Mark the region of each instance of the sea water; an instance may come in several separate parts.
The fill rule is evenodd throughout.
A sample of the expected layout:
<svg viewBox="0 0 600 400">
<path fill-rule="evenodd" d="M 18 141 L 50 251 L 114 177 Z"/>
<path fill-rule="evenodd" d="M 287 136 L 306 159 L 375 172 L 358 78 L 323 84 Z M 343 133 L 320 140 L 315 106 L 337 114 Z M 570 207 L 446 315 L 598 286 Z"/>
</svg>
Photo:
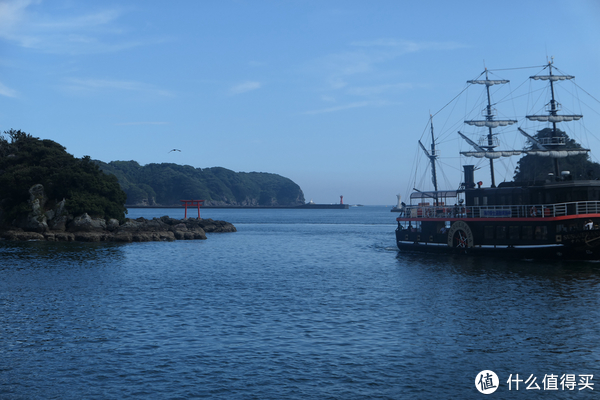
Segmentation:
<svg viewBox="0 0 600 400">
<path fill-rule="evenodd" d="M 202 218 L 224 219 L 236 225 L 238 233 L 207 234 L 208 240 L 119 244 L 105 243 L 0 242 L 0 399 L 438 399 L 486 397 L 476 387 L 476 376 L 486 369 L 498 375 L 497 391 L 489 398 L 592 398 L 600 389 L 600 263 L 510 261 L 494 258 L 399 253 L 394 242 L 395 216 L 388 207 L 364 206 L 344 210 L 234 209 L 202 209 Z M 130 210 L 129 217 L 183 216 L 183 210 L 173 209 Z"/>
</svg>

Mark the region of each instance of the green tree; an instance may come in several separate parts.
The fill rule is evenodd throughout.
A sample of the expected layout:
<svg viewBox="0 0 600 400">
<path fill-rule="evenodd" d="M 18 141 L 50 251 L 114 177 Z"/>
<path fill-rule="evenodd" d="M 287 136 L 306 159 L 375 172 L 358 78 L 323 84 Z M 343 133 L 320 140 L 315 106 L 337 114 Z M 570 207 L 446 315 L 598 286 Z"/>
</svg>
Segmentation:
<svg viewBox="0 0 600 400">
<path fill-rule="evenodd" d="M 9 222 L 16 218 L 24 217 L 30 210 L 27 204 L 29 197 L 29 189 L 36 184 L 43 184 L 48 201 L 48 207 L 52 207 L 58 202 L 65 198 L 67 211 L 75 216 L 86 212 L 94 217 L 113 218 L 124 221 L 126 211 L 125 204 L 126 196 L 120 187 L 116 177 L 104 174 L 88 156 L 79 159 L 66 152 L 66 148 L 51 140 L 41 140 L 19 130 L 10 129 L 0 136 L 0 205 L 4 213 L 4 222 Z"/>
</svg>

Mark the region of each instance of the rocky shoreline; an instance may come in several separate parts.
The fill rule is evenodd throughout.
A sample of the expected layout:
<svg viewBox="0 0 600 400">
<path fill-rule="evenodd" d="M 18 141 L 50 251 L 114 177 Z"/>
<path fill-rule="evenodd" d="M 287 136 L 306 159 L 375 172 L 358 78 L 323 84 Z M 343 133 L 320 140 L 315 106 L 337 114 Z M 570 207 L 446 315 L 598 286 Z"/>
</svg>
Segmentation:
<svg viewBox="0 0 600 400">
<path fill-rule="evenodd" d="M 64 229 L 54 230 L 48 230 L 40 232 L 24 230 L 24 228 L 10 227 L 0 230 L 0 240 L 25 241 L 33 240 L 48 241 L 73 241 L 96 242 L 137 242 L 160 241 L 189 240 L 206 240 L 206 233 L 221 232 L 236 232 L 235 226 L 228 222 L 218 220 L 189 218 L 185 219 L 176 219 L 165 216 L 149 220 L 144 218 L 128 219 L 122 224 L 113 218 L 107 222 L 100 218 L 91 218 L 87 213 L 73 219 Z"/>
<path fill-rule="evenodd" d="M 0 240 L 25 241 L 33 240 L 48 241 L 122 242 L 172 241 L 177 240 L 206 240 L 206 232 L 236 232 L 235 226 L 228 222 L 218 220 L 189 218 L 185 219 L 176 219 L 166 216 L 149 220 L 144 218 L 126 219 L 122 224 L 116 219 L 92 218 L 87 213 L 74 217 L 65 208 L 66 200 L 62 200 L 49 209 L 45 207 L 48 200 L 41 184 L 36 184 L 29 189 L 30 198 L 27 205 L 30 211 L 26 217 L 16 220 L 9 224 L 0 226 Z M 0 223 L 3 218 L 3 211 L 0 207 Z"/>
</svg>

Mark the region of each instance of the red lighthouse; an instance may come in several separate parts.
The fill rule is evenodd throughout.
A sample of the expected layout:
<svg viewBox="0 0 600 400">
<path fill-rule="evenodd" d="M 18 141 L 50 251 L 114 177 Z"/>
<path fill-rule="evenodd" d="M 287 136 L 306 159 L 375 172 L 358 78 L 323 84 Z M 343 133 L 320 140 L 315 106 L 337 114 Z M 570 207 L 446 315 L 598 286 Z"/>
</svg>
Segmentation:
<svg viewBox="0 0 600 400">
<path fill-rule="evenodd" d="M 343 201 L 343 195 L 340 195 L 340 204 L 344 204 Z"/>
</svg>

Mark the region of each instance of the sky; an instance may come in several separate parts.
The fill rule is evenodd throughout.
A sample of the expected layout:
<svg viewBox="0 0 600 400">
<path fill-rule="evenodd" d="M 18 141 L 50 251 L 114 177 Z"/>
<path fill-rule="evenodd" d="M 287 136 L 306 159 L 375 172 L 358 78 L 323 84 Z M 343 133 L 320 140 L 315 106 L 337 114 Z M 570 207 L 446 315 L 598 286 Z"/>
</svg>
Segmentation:
<svg viewBox="0 0 600 400">
<path fill-rule="evenodd" d="M 37 137 L 57 141 L 76 157 L 88 155 L 101 161 L 134 160 L 141 164 L 169 162 L 203 168 L 220 166 L 234 171 L 275 173 L 291 179 L 301 187 L 308 202 L 336 203 L 343 194 L 345 204 L 394 205 L 397 193 L 406 197 L 416 182 L 414 164 L 421 151 L 416 143 L 426 132 L 430 114 L 436 113 L 465 88 L 465 81 L 478 77 L 486 67 L 516 85 L 540 69 L 511 69 L 544 65 L 554 56 L 554 65 L 564 72 L 576 76 L 576 84 L 594 97 L 584 101 L 598 110 L 584 115 L 589 134 L 585 145 L 600 154 L 598 103 L 594 99 L 600 99 L 600 1 L 407 1 L 299 0 L 275 1 L 211 0 L 145 1 L 0 0 L 0 132 L 17 128 Z M 454 190 L 460 178 L 458 135 L 454 131 L 445 141 L 440 153 L 450 158 L 440 172 Z M 498 167 L 512 173 L 514 163 Z M 489 180 L 482 168 L 476 179 Z"/>
</svg>

